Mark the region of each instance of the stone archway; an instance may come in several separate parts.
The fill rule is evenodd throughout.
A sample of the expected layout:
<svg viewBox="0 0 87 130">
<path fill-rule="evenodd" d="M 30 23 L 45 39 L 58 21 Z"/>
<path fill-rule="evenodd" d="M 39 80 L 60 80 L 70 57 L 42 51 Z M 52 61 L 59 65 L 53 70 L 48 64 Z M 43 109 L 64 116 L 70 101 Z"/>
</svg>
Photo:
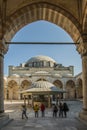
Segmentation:
<svg viewBox="0 0 87 130">
<path fill-rule="evenodd" d="M 68 98 L 71 99 L 75 99 L 76 98 L 75 95 L 76 91 L 75 86 L 75 84 L 73 80 L 70 80 L 66 82 L 66 92 L 67 90 L 66 96 L 67 100 Z"/>
<path fill-rule="evenodd" d="M 23 90 L 30 88 L 28 87 L 31 86 L 31 82 L 27 80 L 23 80 L 21 83 L 20 89 Z"/>
<path fill-rule="evenodd" d="M 55 80 L 53 83 L 55 86 L 63 90 L 63 85 L 61 81 L 59 80 Z M 61 94 L 58 94 L 56 98 L 58 99 L 56 100 L 63 99 L 63 93 L 59 93 Z"/>
<path fill-rule="evenodd" d="M 35 21 L 41 20 L 45 20 L 55 24 L 63 28 L 72 38 L 75 43 L 81 35 L 80 32 L 81 32 L 81 28 L 79 22 L 68 12 L 58 6 L 55 5 L 57 4 L 52 4 L 45 2 L 37 2 L 39 3 L 32 4 L 22 8 L 14 13 L 14 14 L 9 17 L 6 23 L 6 29 L 4 37 L 7 40 L 5 41 L 10 41 L 16 32 L 20 31 L 18 30 L 20 29 L 26 25 Z"/>
<path fill-rule="evenodd" d="M 8 82 L 8 83 L 7 93 L 8 91 L 7 95 L 8 93 L 7 98 L 10 100 L 17 100 L 18 98 L 18 86 L 16 81 L 12 80 Z"/>
<path fill-rule="evenodd" d="M 4 111 L 4 105 L 3 98 L 4 100 L 3 89 L 3 63 L 4 55 L 8 49 L 8 45 L 4 43 L 7 42 L 9 42 L 17 31 L 26 25 L 32 22 L 39 20 L 45 20 L 53 23 L 63 28 L 72 38 L 75 43 L 79 42 L 79 44 L 77 46 L 77 51 L 81 54 L 82 58 L 83 77 L 83 111 L 81 115 L 80 113 L 80 117 L 87 119 L 87 25 L 86 27 L 87 23 L 87 0 L 82 1 L 74 0 L 76 1 L 70 0 L 71 1 L 66 0 L 66 3 L 65 1 L 49 0 L 43 0 L 45 1 L 39 0 L 35 0 L 27 2 L 21 0 L 21 2 L 19 1 L 13 0 L 10 4 L 8 0 L 7 7 L 6 9 L 6 1 L 0 2 L 1 10 L 1 15 L 0 20 L 1 18 L 0 31 L 0 84 L 1 82 L 0 87 L 1 92 L 0 95 L 0 113 L 3 113 Z M 73 10 L 70 9 L 71 5 L 73 5 Z M 15 6 L 17 5 L 17 2 L 19 6 Z M 10 6 L 13 5 L 12 7 Z M 68 10 L 69 8 L 69 12 Z"/>
<path fill-rule="evenodd" d="M 25 79 L 25 81 L 24 79 L 21 83 L 20 90 L 24 90 L 28 89 L 31 85 L 31 81 L 29 81 Z M 23 95 L 21 93 L 20 95 L 20 99 L 23 99 Z"/>
<path fill-rule="evenodd" d="M 59 80 L 55 80 L 53 83 L 55 86 L 60 88 L 63 89 L 63 85 L 61 81 Z"/>
</svg>

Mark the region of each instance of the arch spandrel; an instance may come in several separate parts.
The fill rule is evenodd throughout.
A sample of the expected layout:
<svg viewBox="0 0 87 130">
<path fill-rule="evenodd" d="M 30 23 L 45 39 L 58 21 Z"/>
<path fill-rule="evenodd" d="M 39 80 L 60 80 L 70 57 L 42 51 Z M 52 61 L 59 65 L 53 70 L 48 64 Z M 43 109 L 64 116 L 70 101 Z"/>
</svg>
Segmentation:
<svg viewBox="0 0 87 130">
<path fill-rule="evenodd" d="M 57 0 L 36 0 L 38 1 L 34 0 L 8 0 L 7 5 L 8 3 L 7 10 L 7 16 L 8 16 L 13 13 L 17 10 L 24 7 L 25 6 L 30 5 L 34 3 L 47 3 L 56 5 L 62 7 L 70 12 L 78 19 L 79 19 L 78 13 L 79 13 L 78 7 L 79 1 L 77 0 L 63 0 L 65 1 Z M 73 7 L 73 8 L 70 7 L 74 6 Z M 87 0 L 83 0 L 85 1 Z"/>
<path fill-rule="evenodd" d="M 51 5 L 53 4 L 44 3 L 40 3 L 38 4 L 34 4 L 31 6 L 27 6 L 19 10 L 14 14 L 7 19 L 6 26 L 6 30 L 4 38 L 7 40 L 5 41 L 10 41 L 17 31 L 18 31 L 23 27 L 28 24 L 39 20 L 44 20 L 55 24 L 59 26 L 65 30 L 72 38 L 75 42 L 77 41 L 78 37 L 80 37 L 81 26 L 80 25 L 78 21 L 68 12 L 57 6 Z"/>
</svg>

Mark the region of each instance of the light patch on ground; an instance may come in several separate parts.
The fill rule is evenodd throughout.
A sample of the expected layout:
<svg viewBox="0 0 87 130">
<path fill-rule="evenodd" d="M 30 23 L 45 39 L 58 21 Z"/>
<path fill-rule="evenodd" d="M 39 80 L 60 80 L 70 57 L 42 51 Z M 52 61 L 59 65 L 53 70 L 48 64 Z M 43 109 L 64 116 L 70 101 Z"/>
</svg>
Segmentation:
<svg viewBox="0 0 87 130">
<path fill-rule="evenodd" d="M 14 112 L 14 110 L 5 110 L 5 113 L 9 113 Z"/>
</svg>

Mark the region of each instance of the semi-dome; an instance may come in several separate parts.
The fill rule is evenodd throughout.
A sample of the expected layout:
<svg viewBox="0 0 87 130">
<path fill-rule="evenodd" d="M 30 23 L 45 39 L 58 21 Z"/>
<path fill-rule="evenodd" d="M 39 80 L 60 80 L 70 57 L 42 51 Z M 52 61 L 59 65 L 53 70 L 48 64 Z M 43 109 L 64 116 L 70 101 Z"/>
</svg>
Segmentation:
<svg viewBox="0 0 87 130">
<path fill-rule="evenodd" d="M 36 56 L 29 59 L 25 64 L 25 66 L 34 67 L 43 67 L 41 66 L 46 67 L 48 66 L 53 67 L 56 62 L 55 60 L 48 56 L 38 55 L 40 56 Z"/>
</svg>

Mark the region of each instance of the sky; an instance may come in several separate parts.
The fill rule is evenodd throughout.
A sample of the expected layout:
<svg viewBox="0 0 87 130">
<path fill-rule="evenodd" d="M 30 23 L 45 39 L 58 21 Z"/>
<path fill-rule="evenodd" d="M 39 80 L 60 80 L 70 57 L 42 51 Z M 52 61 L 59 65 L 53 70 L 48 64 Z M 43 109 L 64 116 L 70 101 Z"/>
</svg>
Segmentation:
<svg viewBox="0 0 87 130">
<path fill-rule="evenodd" d="M 50 45 L 36 44 L 37 45 L 29 44 L 11 44 L 10 46 L 9 44 L 9 49 L 7 53 L 5 54 L 4 61 L 4 75 L 7 76 L 8 74 L 8 67 L 9 65 L 18 66 L 22 63 L 24 63 L 30 59 L 30 58 L 35 56 L 42 55 L 48 56 L 54 59 L 57 63 L 61 64 L 66 67 L 70 66 L 74 66 L 74 75 L 75 75 L 79 74 L 82 70 L 82 65 L 81 58 L 80 54 L 76 51 L 76 47 L 73 43 L 72 45 L 68 44 L 61 44 L 55 45 L 48 44 Z M 66 43 L 69 42 L 73 42 L 73 41 L 69 34 L 63 30 L 63 29 L 56 25 L 52 23 L 45 21 L 38 21 L 29 24 L 25 26 L 17 32 L 11 40 L 13 42 L 50 42 L 56 42 L 60 43 L 62 42 Z"/>
</svg>

